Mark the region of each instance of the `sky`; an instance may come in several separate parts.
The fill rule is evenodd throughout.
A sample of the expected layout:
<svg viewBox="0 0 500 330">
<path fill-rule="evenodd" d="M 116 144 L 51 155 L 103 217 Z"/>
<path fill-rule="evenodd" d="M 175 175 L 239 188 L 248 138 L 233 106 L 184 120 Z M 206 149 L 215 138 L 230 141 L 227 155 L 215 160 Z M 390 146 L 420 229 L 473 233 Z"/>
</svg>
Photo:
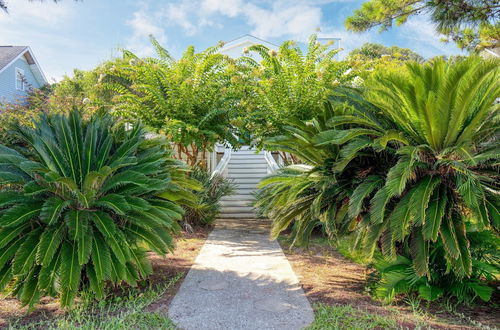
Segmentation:
<svg viewBox="0 0 500 330">
<path fill-rule="evenodd" d="M 179 57 L 187 46 L 194 45 L 198 51 L 222 41 L 230 41 L 246 34 L 250 34 L 276 44 L 292 39 L 301 42 L 306 41 L 310 35 L 318 30 L 321 37 L 341 38 L 340 47 L 344 49 L 339 56 L 344 57 L 351 50 L 367 42 L 375 42 L 390 46 L 394 45 L 412 49 L 427 58 L 438 55 L 453 55 L 462 53 L 455 45 L 442 43 L 431 22 L 424 16 L 415 17 L 405 24 L 380 34 L 377 29 L 362 34 L 347 32 L 344 27 L 344 21 L 364 0 L 148 0 L 84 0 L 78 1 L 62 0 L 56 4 L 50 1 L 42 3 L 23 0 L 7 0 L 9 13 L 0 12 L 0 45 L 30 45 L 49 81 L 58 81 L 65 75 L 70 75 L 75 68 L 88 70 L 115 56 L 120 56 L 120 49 L 128 49 L 142 56 L 154 55 L 148 37 L 152 33 L 174 57 Z"/>
</svg>

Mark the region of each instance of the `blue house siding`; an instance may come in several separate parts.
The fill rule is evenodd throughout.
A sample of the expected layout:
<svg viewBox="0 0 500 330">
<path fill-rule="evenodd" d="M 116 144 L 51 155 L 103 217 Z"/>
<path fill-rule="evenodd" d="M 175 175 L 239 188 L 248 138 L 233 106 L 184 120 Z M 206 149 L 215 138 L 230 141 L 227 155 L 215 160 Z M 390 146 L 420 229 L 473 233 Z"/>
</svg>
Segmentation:
<svg viewBox="0 0 500 330">
<path fill-rule="evenodd" d="M 10 103 L 18 101 L 22 101 L 27 94 L 28 88 L 39 88 L 41 87 L 35 78 L 31 69 L 24 56 L 22 56 L 7 67 L 4 71 L 0 73 L 0 103 Z M 16 67 L 24 71 L 25 85 L 26 83 L 25 91 L 16 90 Z"/>
</svg>

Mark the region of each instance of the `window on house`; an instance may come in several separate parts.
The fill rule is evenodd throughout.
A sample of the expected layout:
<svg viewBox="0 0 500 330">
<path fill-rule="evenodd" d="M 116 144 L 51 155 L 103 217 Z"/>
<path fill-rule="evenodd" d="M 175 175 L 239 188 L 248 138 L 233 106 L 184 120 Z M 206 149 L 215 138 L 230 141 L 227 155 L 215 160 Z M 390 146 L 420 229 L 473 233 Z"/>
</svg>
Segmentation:
<svg viewBox="0 0 500 330">
<path fill-rule="evenodd" d="M 24 70 L 21 69 L 16 67 L 15 70 L 15 78 L 16 90 L 19 90 L 24 91 L 25 89 L 25 81 Z"/>
</svg>

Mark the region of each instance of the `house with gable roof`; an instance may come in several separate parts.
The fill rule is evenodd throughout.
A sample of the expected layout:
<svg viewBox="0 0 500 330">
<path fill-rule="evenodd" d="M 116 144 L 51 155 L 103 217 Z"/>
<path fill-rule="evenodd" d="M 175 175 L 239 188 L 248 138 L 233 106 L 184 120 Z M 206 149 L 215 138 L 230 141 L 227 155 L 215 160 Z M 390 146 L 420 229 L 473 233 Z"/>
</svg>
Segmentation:
<svg viewBox="0 0 500 330">
<path fill-rule="evenodd" d="M 31 88 L 39 88 L 47 84 L 47 80 L 30 47 L 26 46 L 0 46 L 0 103 L 7 103 L 22 102 Z"/>
</svg>

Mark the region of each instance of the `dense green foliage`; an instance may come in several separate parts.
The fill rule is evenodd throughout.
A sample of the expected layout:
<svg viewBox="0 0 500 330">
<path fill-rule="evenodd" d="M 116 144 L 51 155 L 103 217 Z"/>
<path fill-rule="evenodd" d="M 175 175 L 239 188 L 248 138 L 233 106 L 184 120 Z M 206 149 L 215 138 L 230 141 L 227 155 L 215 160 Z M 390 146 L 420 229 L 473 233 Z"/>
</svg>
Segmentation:
<svg viewBox="0 0 500 330">
<path fill-rule="evenodd" d="M 178 184 L 177 161 L 171 159 L 164 142 L 157 140 L 145 140 L 143 128 L 139 124 L 126 132 L 121 124 L 114 126 L 111 116 L 96 116 L 90 120 L 82 120 L 78 112 L 74 111 L 67 115 L 42 116 L 33 127 L 18 126 L 14 133 L 22 139 L 26 148 L 19 151 L 0 145 L 0 184 L 4 187 L 0 191 L 0 288 L 6 288 L 26 305 L 34 306 L 42 295 L 60 295 L 61 306 L 70 306 L 79 290 L 87 287 L 98 297 L 102 299 L 106 282 L 117 283 L 126 282 L 133 285 L 153 272 L 145 253 L 151 250 L 162 256 L 173 248 L 172 236 L 179 228 L 178 221 L 184 212 L 180 206 L 168 200 L 172 194 L 178 199 L 190 197 L 190 192 Z"/>
<path fill-rule="evenodd" d="M 364 82 L 377 72 L 382 71 L 399 71 L 403 69 L 405 64 L 410 61 L 423 62 L 424 58 L 417 53 L 409 49 L 395 46 L 387 47 L 383 45 L 374 43 L 365 43 L 360 47 L 352 50 L 349 54 L 346 59 L 351 69 L 351 73 L 357 76 L 353 81 L 353 84 L 357 86 L 362 86 Z"/>
<path fill-rule="evenodd" d="M 374 43 L 365 43 L 360 47 L 353 50 L 349 53 L 349 56 L 352 57 L 358 56 L 365 60 L 373 60 L 388 56 L 395 59 L 402 60 L 409 60 L 414 61 L 421 62 L 425 59 L 422 56 L 408 48 L 402 48 L 395 46 L 387 47 L 383 45 Z"/>
<path fill-rule="evenodd" d="M 167 136 L 168 140 L 174 143 L 177 156 L 185 160 L 192 166 L 199 163 L 205 165 L 204 151 L 211 150 L 217 142 L 223 143 L 227 141 L 237 146 L 238 142 L 234 137 L 234 127 L 231 123 L 236 100 L 231 87 L 237 73 L 234 61 L 217 52 L 222 45 L 209 48 L 199 53 L 190 45 L 179 60 L 173 59 L 168 52 L 153 39 L 151 40 L 157 51 L 158 58 L 140 58 L 128 51 L 124 51 L 124 60 L 119 64 L 102 68 L 102 86 L 117 93 L 113 112 L 122 117 L 133 120 L 139 119 L 150 128 Z"/>
<path fill-rule="evenodd" d="M 429 14 L 436 27 L 437 31 L 457 43 L 458 47 L 469 49 L 495 48 L 499 46 L 500 14 L 500 6 L 496 0 L 458 0 L 446 1 L 424 0 L 368 0 L 346 20 L 345 25 L 350 30 L 360 32 L 379 26 L 381 31 L 386 30 L 394 24 L 400 25 L 406 22 L 409 17 L 420 14 Z"/>
<path fill-rule="evenodd" d="M 354 76 L 348 73 L 349 65 L 345 62 L 334 59 L 340 49 L 333 47 L 332 43 L 320 44 L 317 40 L 317 35 L 312 35 L 309 41 L 308 47 L 305 53 L 294 41 L 286 41 L 275 51 L 261 45 L 250 46 L 246 52 L 255 54 L 262 59 L 259 63 L 251 57 L 245 59 L 250 67 L 254 68 L 252 72 L 254 85 L 253 93 L 245 96 L 245 105 L 249 108 L 244 125 L 245 129 L 250 132 L 260 146 L 265 138 L 283 134 L 285 125 L 292 120 L 311 120 L 314 113 L 321 110 L 323 102 L 327 95 L 330 88 L 350 81 Z"/>
<path fill-rule="evenodd" d="M 269 146 L 293 153 L 308 165 L 288 167 L 263 182 L 257 205 L 273 220 L 273 236 L 292 225 L 296 243 L 305 242 L 315 227 L 322 226 L 329 235 L 355 232 L 358 238 L 355 247 L 370 255 L 379 247 L 389 262 L 404 260 L 420 283 L 406 278 L 412 285 L 423 284 L 432 294 L 422 296 L 429 299 L 440 296 L 446 288 L 450 294 L 450 287 L 443 287 L 445 282 L 463 285 L 463 291 L 451 293 L 462 300 L 477 296 L 487 301 L 492 291 L 478 280 L 491 278 L 498 273 L 498 245 L 482 255 L 472 255 L 483 247 L 476 236 L 498 231 L 500 227 L 498 192 L 498 105 L 494 102 L 500 95 L 498 63 L 472 57 L 463 61 L 436 60 L 427 64 L 409 63 L 403 72 L 380 72 L 367 82 L 363 93 L 353 89 L 336 89 L 330 100 L 335 115 L 319 115 L 310 123 L 299 123 L 288 128 L 288 135 L 268 140 Z M 385 292 L 390 297 L 404 288 L 399 284 Z M 384 267 L 385 283 L 391 273 Z M 395 273 L 410 275 L 399 268 Z"/>
<path fill-rule="evenodd" d="M 192 206 L 186 206 L 186 212 L 183 218 L 189 225 L 210 225 L 215 221 L 220 212 L 220 201 L 222 197 L 230 195 L 234 193 L 235 187 L 231 180 L 226 178 L 219 174 L 212 175 L 210 172 L 202 168 L 196 167 L 191 171 L 190 176 L 193 179 L 199 182 L 202 187 L 199 191 L 195 192 L 197 199 L 197 203 Z"/>
</svg>

